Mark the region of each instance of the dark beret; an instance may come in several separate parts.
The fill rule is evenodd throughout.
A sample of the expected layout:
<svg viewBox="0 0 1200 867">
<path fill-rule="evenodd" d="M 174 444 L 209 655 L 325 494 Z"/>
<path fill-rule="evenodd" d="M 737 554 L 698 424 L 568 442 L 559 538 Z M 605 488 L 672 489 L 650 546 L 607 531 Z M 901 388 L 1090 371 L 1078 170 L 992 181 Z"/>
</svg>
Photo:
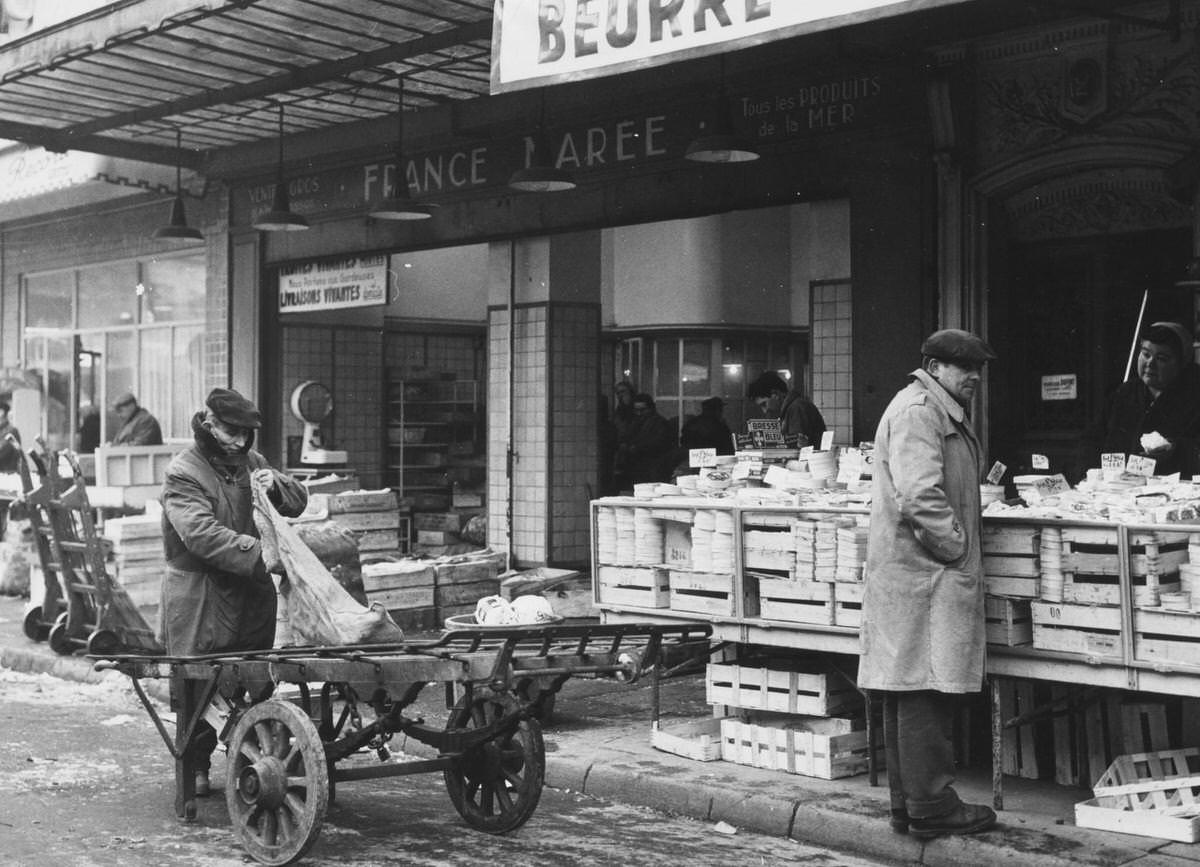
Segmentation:
<svg viewBox="0 0 1200 867">
<path fill-rule="evenodd" d="M 945 329 L 935 332 L 925 339 L 921 347 L 921 355 L 952 363 L 963 362 L 981 364 L 997 357 L 995 352 L 984 340 L 969 332 L 957 329 Z"/>
<path fill-rule="evenodd" d="M 261 416 L 257 407 L 235 390 L 223 388 L 213 388 L 206 400 L 206 406 L 224 424 L 237 427 L 256 429 L 261 428 Z"/>
</svg>

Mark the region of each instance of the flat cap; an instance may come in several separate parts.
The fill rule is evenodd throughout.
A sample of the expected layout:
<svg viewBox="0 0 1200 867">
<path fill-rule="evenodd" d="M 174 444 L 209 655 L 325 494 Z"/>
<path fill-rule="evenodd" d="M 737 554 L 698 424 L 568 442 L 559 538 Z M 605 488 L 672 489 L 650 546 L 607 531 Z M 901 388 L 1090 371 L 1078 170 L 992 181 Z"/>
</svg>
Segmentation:
<svg viewBox="0 0 1200 867">
<path fill-rule="evenodd" d="M 957 329 L 944 329 L 935 332 L 925 339 L 921 347 L 921 355 L 952 363 L 962 362 L 980 364 L 998 357 L 987 342 L 972 333 Z"/>
<path fill-rule="evenodd" d="M 219 387 L 212 390 L 205 401 L 206 405 L 221 422 L 231 426 L 254 429 L 261 428 L 261 414 L 255 405 L 236 391 Z"/>
<path fill-rule="evenodd" d="M 116 409 L 129 403 L 136 403 L 136 396 L 131 392 L 126 392 L 119 394 L 111 403 L 111 408 Z"/>
</svg>

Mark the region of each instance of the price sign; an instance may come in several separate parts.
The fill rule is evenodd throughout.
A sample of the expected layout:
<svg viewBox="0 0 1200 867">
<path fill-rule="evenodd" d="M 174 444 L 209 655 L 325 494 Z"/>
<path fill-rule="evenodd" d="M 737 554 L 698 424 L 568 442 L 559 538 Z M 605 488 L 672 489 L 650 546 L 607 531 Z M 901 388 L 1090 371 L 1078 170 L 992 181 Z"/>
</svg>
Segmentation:
<svg viewBox="0 0 1200 867">
<path fill-rule="evenodd" d="M 1125 453 L 1103 453 L 1100 457 L 1102 470 L 1107 470 L 1124 471 L 1126 464 L 1127 457 Z"/>
<path fill-rule="evenodd" d="M 834 433 L 832 430 L 827 430 L 821 435 L 820 446 L 819 445 L 820 451 L 828 451 L 833 447 Z"/>
<path fill-rule="evenodd" d="M 716 462 L 716 449 L 711 447 L 695 449 L 689 449 L 689 466 L 701 468 L 715 466 Z"/>
<path fill-rule="evenodd" d="M 1043 499 L 1048 497 L 1060 495 L 1070 489 L 1070 485 L 1062 474 L 1056 474 L 1038 480 L 1034 485 L 1039 497 Z"/>
<path fill-rule="evenodd" d="M 1130 455 L 1126 464 L 1125 471 L 1130 474 L 1145 477 L 1153 476 L 1156 463 L 1155 459 L 1143 456 L 1135 455 Z"/>
<path fill-rule="evenodd" d="M 1007 468 L 1002 462 L 996 461 L 986 476 L 988 482 L 993 485 L 999 484 Z"/>
<path fill-rule="evenodd" d="M 1042 470 L 1049 469 L 1049 460 L 1045 455 L 1037 454 L 1031 454 L 1031 462 L 1032 468 Z"/>
</svg>

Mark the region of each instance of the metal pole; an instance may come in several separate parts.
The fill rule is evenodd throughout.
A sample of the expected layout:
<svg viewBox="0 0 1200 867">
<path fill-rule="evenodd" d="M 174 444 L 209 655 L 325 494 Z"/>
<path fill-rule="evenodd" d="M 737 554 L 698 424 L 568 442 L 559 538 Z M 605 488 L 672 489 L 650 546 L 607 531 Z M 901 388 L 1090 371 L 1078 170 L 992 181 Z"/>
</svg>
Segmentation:
<svg viewBox="0 0 1200 867">
<path fill-rule="evenodd" d="M 1139 343 L 1139 336 L 1141 332 L 1149 295 L 1149 289 L 1144 291 L 1142 302 L 1133 336 L 1127 364 L 1122 382 L 1128 381 L 1138 351 Z"/>
</svg>

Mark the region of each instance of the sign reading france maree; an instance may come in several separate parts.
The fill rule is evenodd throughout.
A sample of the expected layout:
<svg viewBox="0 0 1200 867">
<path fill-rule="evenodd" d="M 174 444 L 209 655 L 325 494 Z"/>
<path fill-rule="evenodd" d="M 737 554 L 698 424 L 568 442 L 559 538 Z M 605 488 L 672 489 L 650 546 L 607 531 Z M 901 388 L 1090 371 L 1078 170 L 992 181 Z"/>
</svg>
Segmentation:
<svg viewBox="0 0 1200 867">
<path fill-rule="evenodd" d="M 383 255 L 371 256 L 352 256 L 284 266 L 279 269 L 279 289 L 278 296 L 280 313 L 294 313 L 387 304 L 387 257 Z"/>
</svg>

